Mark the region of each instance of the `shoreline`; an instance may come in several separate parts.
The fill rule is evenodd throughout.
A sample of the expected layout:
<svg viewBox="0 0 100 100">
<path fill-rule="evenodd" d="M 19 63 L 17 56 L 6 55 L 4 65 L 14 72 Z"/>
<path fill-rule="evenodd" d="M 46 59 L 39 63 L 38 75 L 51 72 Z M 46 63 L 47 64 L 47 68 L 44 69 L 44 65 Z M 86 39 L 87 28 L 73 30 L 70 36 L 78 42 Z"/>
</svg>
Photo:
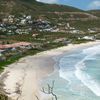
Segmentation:
<svg viewBox="0 0 100 100">
<path fill-rule="evenodd" d="M 71 44 L 67 46 L 62 47 L 50 50 L 39 53 L 33 56 L 29 56 L 22 58 L 17 62 L 14 63 L 10 65 L 8 65 L 7 69 L 6 67 L 3 73 L 1 74 L 0 79 L 3 78 L 4 87 L 3 88 L 9 97 L 10 97 L 14 100 L 37 100 L 36 97 L 37 95 L 39 98 L 43 98 L 40 100 L 46 100 L 47 98 L 48 97 L 42 94 L 41 95 L 40 87 L 38 82 L 44 78 L 45 77 L 47 77 L 51 72 L 52 74 L 54 70 L 54 66 L 57 62 L 52 58 L 58 56 L 59 56 L 70 50 L 83 47 L 91 46 L 96 44 L 100 44 L 100 41 L 94 41 L 96 42 L 91 42 L 79 44 Z M 5 76 L 7 77 L 2 77 Z"/>
</svg>

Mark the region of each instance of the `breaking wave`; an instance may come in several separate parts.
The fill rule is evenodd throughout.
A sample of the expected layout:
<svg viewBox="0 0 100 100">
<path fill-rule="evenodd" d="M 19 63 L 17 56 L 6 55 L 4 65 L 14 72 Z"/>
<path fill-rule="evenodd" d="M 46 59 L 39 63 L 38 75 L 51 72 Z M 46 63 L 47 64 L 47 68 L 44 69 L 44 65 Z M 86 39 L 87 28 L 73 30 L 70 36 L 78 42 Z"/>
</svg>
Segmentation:
<svg viewBox="0 0 100 100">
<path fill-rule="evenodd" d="M 100 55 L 100 45 L 95 45 L 97 46 L 89 47 L 86 49 L 81 50 L 81 52 L 77 54 L 73 54 L 73 56 L 68 55 L 61 60 L 60 64 L 60 68 L 59 72 L 60 76 L 61 77 L 67 80 L 69 83 L 70 85 L 75 79 L 75 77 L 88 88 L 97 96 L 100 96 L 100 85 L 92 76 L 88 74 L 89 73 L 85 71 L 86 66 L 87 68 L 86 61 L 91 60 L 92 60 L 92 61 L 97 59 L 96 56 L 96 55 Z M 63 62 L 63 67 L 62 65 Z"/>
</svg>

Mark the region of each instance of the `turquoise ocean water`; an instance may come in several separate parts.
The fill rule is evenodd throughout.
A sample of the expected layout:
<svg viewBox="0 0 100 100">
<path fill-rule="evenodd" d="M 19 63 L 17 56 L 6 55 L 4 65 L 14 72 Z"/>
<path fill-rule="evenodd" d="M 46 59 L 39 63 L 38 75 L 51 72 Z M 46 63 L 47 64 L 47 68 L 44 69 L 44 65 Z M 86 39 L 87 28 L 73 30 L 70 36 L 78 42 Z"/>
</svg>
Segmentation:
<svg viewBox="0 0 100 100">
<path fill-rule="evenodd" d="M 63 54 L 62 56 L 55 58 L 57 62 L 57 66 L 59 66 L 59 71 L 56 71 L 47 78 L 45 80 L 43 83 L 47 84 L 48 82 L 49 84 L 53 81 L 51 80 L 55 80 L 55 84 L 54 91 L 57 95 L 58 96 L 58 100 L 100 100 L 100 45 L 95 45 L 95 46 L 79 48 L 73 50 L 69 52 Z"/>
</svg>

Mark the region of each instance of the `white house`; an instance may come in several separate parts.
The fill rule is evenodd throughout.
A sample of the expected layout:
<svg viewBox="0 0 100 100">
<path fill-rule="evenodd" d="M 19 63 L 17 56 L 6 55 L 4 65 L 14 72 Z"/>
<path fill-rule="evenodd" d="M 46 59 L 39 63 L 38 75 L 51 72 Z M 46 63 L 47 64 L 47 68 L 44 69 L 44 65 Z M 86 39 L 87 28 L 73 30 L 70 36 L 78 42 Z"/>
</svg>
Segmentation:
<svg viewBox="0 0 100 100">
<path fill-rule="evenodd" d="M 90 40 L 94 40 L 94 36 L 84 36 L 83 39 Z"/>
<path fill-rule="evenodd" d="M 89 29 L 88 28 L 88 32 L 91 33 L 95 33 L 96 31 Z"/>
</svg>

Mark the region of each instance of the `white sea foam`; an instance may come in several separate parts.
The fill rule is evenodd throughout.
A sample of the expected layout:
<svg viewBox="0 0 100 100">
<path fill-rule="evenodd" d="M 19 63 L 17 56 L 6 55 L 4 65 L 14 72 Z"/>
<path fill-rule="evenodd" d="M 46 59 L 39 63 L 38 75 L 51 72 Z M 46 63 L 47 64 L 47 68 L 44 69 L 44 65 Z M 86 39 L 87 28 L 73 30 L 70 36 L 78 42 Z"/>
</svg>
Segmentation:
<svg viewBox="0 0 100 100">
<path fill-rule="evenodd" d="M 91 47 L 90 47 L 80 52 L 82 53 L 76 54 L 72 54 L 67 56 L 60 61 L 60 63 L 64 63 L 60 65 L 62 65 L 63 66 L 61 66 L 59 71 L 60 77 L 61 77 L 69 82 L 69 84 L 72 84 L 73 81 L 76 81 L 78 79 L 79 80 L 95 94 L 95 95 L 100 96 L 100 86 L 96 81 L 96 79 L 93 79 L 89 74 L 84 71 L 85 67 L 86 69 L 85 61 L 90 60 L 96 60 L 96 59 L 95 55 L 100 54 L 100 45 L 95 46 Z M 77 60 L 77 59 L 76 59 L 75 59 L 76 65 L 74 65 L 72 58 L 75 57 L 73 58 L 78 58 L 76 57 L 78 56 L 82 57 L 79 59 L 78 60 L 81 60 L 77 62 Z M 73 67 L 76 67 L 72 69 L 74 70 L 71 69 L 73 68 L 70 68 L 72 66 Z M 75 75 L 77 79 L 75 80 L 74 77 L 75 79 Z M 64 64 L 69 64 L 67 65 L 63 65 Z M 69 62 L 64 62 L 67 61 Z M 68 67 L 69 65 L 70 67 Z M 64 67 L 65 66 L 67 67 Z"/>
<path fill-rule="evenodd" d="M 91 56 L 91 55 L 96 54 L 100 54 L 100 45 L 96 45 L 98 46 L 94 46 L 83 50 L 83 53 Z"/>
<path fill-rule="evenodd" d="M 78 79 L 82 81 L 81 82 L 91 90 L 95 95 L 100 96 L 100 86 L 96 81 L 96 80 L 92 78 L 89 74 L 83 71 L 83 70 L 86 66 L 85 65 L 85 61 L 92 58 L 92 60 L 94 55 L 95 57 L 95 55 L 100 53 L 100 45 L 98 46 L 96 46 L 83 50 L 83 53 L 86 54 L 86 57 L 75 65 L 76 71 L 75 69 L 75 74 Z"/>
<path fill-rule="evenodd" d="M 90 76 L 86 73 L 78 69 L 75 71 L 75 74 L 79 80 L 81 80 L 82 83 L 89 88 L 92 92 L 98 96 L 100 96 L 100 85 L 93 79 L 92 78 L 91 76 Z"/>
<path fill-rule="evenodd" d="M 72 83 L 73 75 L 74 73 L 71 71 L 65 72 L 61 70 L 59 70 L 59 76 L 66 80 L 67 80 L 69 85 Z"/>
</svg>

